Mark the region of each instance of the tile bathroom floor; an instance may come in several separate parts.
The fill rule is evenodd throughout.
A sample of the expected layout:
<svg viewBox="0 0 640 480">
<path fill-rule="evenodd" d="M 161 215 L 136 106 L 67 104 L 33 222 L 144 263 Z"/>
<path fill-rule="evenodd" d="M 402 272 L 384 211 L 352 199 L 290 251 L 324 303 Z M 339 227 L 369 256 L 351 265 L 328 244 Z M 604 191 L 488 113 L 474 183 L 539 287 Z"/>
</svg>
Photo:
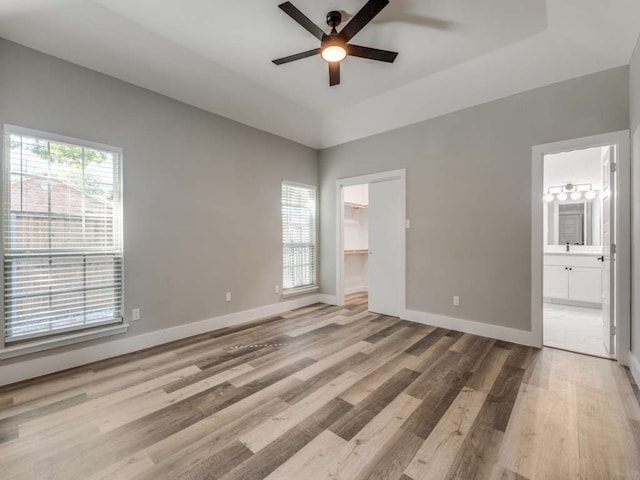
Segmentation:
<svg viewBox="0 0 640 480">
<path fill-rule="evenodd" d="M 555 304 L 544 303 L 544 345 L 576 352 L 599 356 L 608 358 L 609 356 L 603 345 L 602 309 L 578 307 Z"/>
</svg>

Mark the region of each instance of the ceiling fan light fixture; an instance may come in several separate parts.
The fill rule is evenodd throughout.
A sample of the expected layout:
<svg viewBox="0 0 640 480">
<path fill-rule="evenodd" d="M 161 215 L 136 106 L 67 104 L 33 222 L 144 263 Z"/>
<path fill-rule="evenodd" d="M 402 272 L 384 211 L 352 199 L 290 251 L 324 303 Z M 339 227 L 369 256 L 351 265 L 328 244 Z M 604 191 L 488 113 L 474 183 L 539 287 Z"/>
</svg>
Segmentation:
<svg viewBox="0 0 640 480">
<path fill-rule="evenodd" d="M 272 60 L 275 65 L 281 65 L 314 56 L 319 54 L 328 64 L 330 86 L 340 85 L 340 77 L 341 63 L 347 56 L 351 56 L 388 63 L 393 63 L 399 53 L 370 47 L 351 44 L 352 38 L 365 27 L 389 4 L 389 0 L 368 0 L 364 6 L 359 10 L 338 33 L 337 27 L 342 24 L 342 13 L 336 10 L 328 12 L 326 20 L 331 30 L 328 34 L 314 23 L 290 2 L 286 1 L 278 6 L 286 14 L 321 42 L 319 48 L 312 49 L 307 51 L 285 57 Z"/>
<path fill-rule="evenodd" d="M 347 54 L 346 45 L 338 39 L 330 39 L 324 44 L 322 48 L 321 55 L 324 60 L 328 62 L 340 62 L 346 58 Z"/>
<path fill-rule="evenodd" d="M 346 55 L 346 50 L 340 46 L 335 45 L 333 46 L 328 46 L 322 50 L 322 57 L 325 61 L 330 62 L 339 62 L 345 59 Z"/>
</svg>

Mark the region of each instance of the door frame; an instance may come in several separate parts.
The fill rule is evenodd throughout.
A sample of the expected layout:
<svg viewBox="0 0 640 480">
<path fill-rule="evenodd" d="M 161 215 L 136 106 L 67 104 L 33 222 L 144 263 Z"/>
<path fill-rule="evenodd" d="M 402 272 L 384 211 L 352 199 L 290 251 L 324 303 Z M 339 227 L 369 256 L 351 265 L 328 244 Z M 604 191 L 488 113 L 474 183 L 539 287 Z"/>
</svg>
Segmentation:
<svg viewBox="0 0 640 480">
<path fill-rule="evenodd" d="M 616 353 L 617 361 L 624 365 L 628 364 L 631 345 L 630 322 L 631 292 L 631 216 L 630 175 L 630 130 L 613 132 L 540 145 L 532 147 L 531 234 L 531 277 L 532 285 L 531 308 L 531 325 L 535 346 L 541 348 L 543 344 L 543 270 L 544 230 L 543 221 L 544 155 L 616 144 L 618 154 L 617 163 L 616 187 L 617 191 L 615 235 L 616 243 L 615 278 L 616 286 L 614 300 L 616 331 Z"/>
<path fill-rule="evenodd" d="M 381 182 L 393 180 L 400 180 L 401 198 L 400 214 L 405 221 L 406 217 L 406 168 L 352 177 L 336 179 L 336 301 L 337 305 L 344 305 L 345 301 L 344 288 L 344 215 L 343 206 L 344 200 L 343 187 Z M 406 229 L 403 221 L 402 229 L 398 232 L 400 236 L 400 256 L 402 260 L 400 267 L 400 276 L 399 280 L 401 301 L 399 316 L 403 315 L 406 308 Z"/>
</svg>

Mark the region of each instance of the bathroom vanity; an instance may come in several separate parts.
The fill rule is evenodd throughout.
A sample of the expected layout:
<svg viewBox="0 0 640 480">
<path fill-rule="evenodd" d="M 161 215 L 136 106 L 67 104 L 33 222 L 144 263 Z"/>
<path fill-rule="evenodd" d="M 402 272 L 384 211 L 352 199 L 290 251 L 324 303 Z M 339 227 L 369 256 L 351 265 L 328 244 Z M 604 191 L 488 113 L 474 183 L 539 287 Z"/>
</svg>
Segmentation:
<svg viewBox="0 0 640 480">
<path fill-rule="evenodd" d="M 545 301 L 578 306 L 596 307 L 600 309 L 602 302 L 602 271 L 601 252 L 581 252 L 544 252 L 544 282 L 543 291 Z"/>
</svg>

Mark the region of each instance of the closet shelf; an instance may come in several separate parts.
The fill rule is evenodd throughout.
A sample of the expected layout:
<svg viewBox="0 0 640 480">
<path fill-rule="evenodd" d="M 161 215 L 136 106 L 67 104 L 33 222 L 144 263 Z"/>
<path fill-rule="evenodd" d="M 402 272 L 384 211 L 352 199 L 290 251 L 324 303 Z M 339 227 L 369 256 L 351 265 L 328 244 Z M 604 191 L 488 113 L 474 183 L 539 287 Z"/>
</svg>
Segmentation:
<svg viewBox="0 0 640 480">
<path fill-rule="evenodd" d="M 365 249 L 360 249 L 358 250 L 346 250 L 345 249 L 344 254 L 367 254 L 369 250 Z"/>
<path fill-rule="evenodd" d="M 357 203 L 344 202 L 344 206 L 346 207 L 350 207 L 356 209 L 367 209 L 368 207 L 368 205 L 356 204 Z"/>
</svg>

